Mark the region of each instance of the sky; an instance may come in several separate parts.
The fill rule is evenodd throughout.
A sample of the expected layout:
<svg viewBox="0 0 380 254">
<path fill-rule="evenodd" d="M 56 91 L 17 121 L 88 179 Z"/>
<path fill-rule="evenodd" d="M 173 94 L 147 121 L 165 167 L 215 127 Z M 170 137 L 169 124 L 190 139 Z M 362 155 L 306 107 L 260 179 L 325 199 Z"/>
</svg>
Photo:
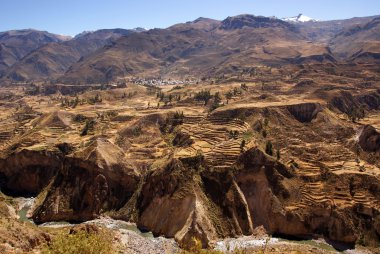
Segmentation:
<svg viewBox="0 0 380 254">
<path fill-rule="evenodd" d="M 55 0 L 0 0 L 0 31 L 30 28 L 47 31 L 54 33 L 73 36 L 83 31 L 91 31 L 106 28 L 133 28 L 137 27 L 152 28 L 165 28 L 174 24 L 194 20 L 199 17 L 206 17 L 221 20 L 227 17 L 242 14 L 250 14 L 268 16 L 275 16 L 281 18 L 295 16 L 300 13 L 319 20 L 328 20 L 367 16 L 380 15 L 380 0 L 374 0 L 149 0 Z"/>
</svg>

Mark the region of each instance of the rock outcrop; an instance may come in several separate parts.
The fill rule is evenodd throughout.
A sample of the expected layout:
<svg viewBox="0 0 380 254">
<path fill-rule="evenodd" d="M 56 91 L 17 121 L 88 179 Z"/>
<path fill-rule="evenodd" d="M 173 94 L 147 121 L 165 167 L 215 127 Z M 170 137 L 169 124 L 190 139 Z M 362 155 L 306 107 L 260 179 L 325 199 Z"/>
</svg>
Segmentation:
<svg viewBox="0 0 380 254">
<path fill-rule="evenodd" d="M 375 130 L 377 129 L 369 125 L 365 125 L 360 131 L 359 138 L 358 143 L 359 141 L 359 144 L 363 150 L 369 152 L 373 152 L 380 151 L 380 133 Z"/>
<path fill-rule="evenodd" d="M 93 219 L 102 212 L 121 208 L 130 198 L 136 189 L 139 181 L 139 174 L 129 167 L 123 160 L 123 153 L 114 145 L 108 141 L 100 138 L 92 140 L 92 144 L 83 150 L 69 157 L 65 158 L 62 162 L 62 168 L 58 171 L 47 190 L 38 197 L 39 203 L 33 214 L 33 220 L 38 223 L 66 220 L 71 221 L 83 221 Z"/>
<path fill-rule="evenodd" d="M 208 246 L 211 241 L 220 237 L 235 236 L 252 233 L 252 222 L 245 199 L 232 175 L 227 172 L 216 172 L 212 173 L 201 170 L 207 167 L 202 157 L 195 157 L 181 160 L 175 159 L 171 160 L 164 168 L 149 173 L 144 184 L 137 204 L 137 208 L 139 212 L 138 225 L 142 228 L 150 229 L 156 235 L 162 235 L 173 237 L 180 243 L 185 246 L 191 242 L 191 238 L 195 237 L 201 240 L 204 246 Z"/>
<path fill-rule="evenodd" d="M 13 152 L 5 158 L 0 159 L 0 178 L 2 178 L 0 182 L 0 187 L 3 192 L 14 195 L 34 196 L 41 192 L 43 189 L 57 173 L 61 168 L 62 156 L 58 153 L 47 151 L 36 151 L 24 149 L 22 150 Z"/>
</svg>

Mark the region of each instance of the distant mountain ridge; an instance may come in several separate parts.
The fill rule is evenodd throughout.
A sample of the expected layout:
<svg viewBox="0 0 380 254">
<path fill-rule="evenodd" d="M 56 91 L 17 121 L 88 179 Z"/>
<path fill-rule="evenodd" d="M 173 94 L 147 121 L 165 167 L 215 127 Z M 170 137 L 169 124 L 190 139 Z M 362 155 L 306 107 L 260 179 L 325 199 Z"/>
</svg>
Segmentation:
<svg viewBox="0 0 380 254">
<path fill-rule="evenodd" d="M 3 78 L 18 81 L 49 79 L 55 78 L 66 72 L 70 66 L 79 60 L 100 48 L 113 42 L 119 38 L 135 32 L 135 30 L 117 29 L 103 29 L 95 31 L 83 33 L 69 40 L 57 42 L 48 43 L 31 52 L 3 72 Z"/>
<path fill-rule="evenodd" d="M 200 77 L 240 71 L 259 65 L 273 66 L 291 64 L 336 63 L 340 61 L 352 62 L 368 61 L 373 64 L 379 61 L 380 37 L 378 30 L 379 24 L 378 16 L 328 21 L 317 21 L 301 14 L 294 18 L 282 19 L 245 14 L 226 18 L 222 21 L 205 18 L 199 18 L 193 21 L 173 25 L 165 29 L 155 29 L 147 30 L 140 28 L 130 30 L 122 29 L 104 29 L 93 32 L 84 32 L 69 40 L 63 40 L 56 36 L 45 44 L 33 50 L 0 72 L 1 80 L 10 81 L 47 80 L 72 84 L 95 83 L 109 82 L 125 76 L 165 77 Z M 0 53 L 5 51 L 4 46 L 0 44 Z M 7 58 L 0 56 L 0 62 Z"/>
<path fill-rule="evenodd" d="M 101 29 L 94 31 L 84 31 L 74 36 L 74 39 L 77 39 L 84 36 L 88 36 L 87 37 L 95 34 L 97 35 L 111 31 L 118 34 L 122 34 L 126 35 L 132 32 L 133 31 L 137 32 L 141 32 L 146 31 L 146 29 L 138 27 L 139 28 L 129 29 L 116 28 L 114 29 Z"/>
</svg>

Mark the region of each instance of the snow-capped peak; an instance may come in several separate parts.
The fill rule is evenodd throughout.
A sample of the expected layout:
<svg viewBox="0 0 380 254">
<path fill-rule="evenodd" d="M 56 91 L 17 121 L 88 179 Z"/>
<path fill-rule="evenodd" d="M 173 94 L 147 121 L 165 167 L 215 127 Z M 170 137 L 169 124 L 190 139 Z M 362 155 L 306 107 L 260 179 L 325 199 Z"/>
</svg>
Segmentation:
<svg viewBox="0 0 380 254">
<path fill-rule="evenodd" d="M 318 20 L 311 18 L 302 14 L 298 14 L 300 15 L 294 17 L 284 18 L 282 20 L 290 22 L 310 22 L 310 21 L 314 22 L 318 21 Z"/>
</svg>

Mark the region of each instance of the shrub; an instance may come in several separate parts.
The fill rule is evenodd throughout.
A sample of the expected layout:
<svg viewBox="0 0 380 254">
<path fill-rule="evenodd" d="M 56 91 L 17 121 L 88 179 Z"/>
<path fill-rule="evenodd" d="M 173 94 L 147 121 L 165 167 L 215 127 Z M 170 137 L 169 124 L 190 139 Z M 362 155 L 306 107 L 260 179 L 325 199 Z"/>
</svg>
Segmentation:
<svg viewBox="0 0 380 254">
<path fill-rule="evenodd" d="M 73 149 L 71 145 L 68 143 L 64 142 L 64 143 L 57 144 L 56 146 L 62 153 L 66 155 L 70 153 Z"/>
<path fill-rule="evenodd" d="M 187 247 L 188 251 L 186 251 L 184 250 L 179 253 L 181 254 L 221 254 L 224 252 L 214 250 L 206 249 L 202 249 L 202 244 L 201 240 L 197 239 L 196 237 L 192 237 L 190 242 L 186 245 L 189 245 L 185 247 Z"/>
<path fill-rule="evenodd" d="M 178 90 L 184 88 L 182 86 L 176 85 L 176 86 L 171 89 L 173 90 Z"/>
<path fill-rule="evenodd" d="M 87 118 L 87 117 L 81 114 L 77 114 L 73 117 L 73 121 L 76 122 L 83 122 L 88 119 Z"/>
<path fill-rule="evenodd" d="M 229 133 L 230 138 L 237 139 L 239 135 L 239 132 L 236 130 L 230 130 Z"/>
<path fill-rule="evenodd" d="M 141 126 L 137 126 L 132 129 L 132 134 L 135 136 L 140 136 L 142 133 L 142 127 Z"/>
<path fill-rule="evenodd" d="M 56 236 L 53 241 L 45 245 L 42 249 L 41 253 L 44 254 L 99 254 L 97 253 L 107 254 L 116 253 L 115 247 L 113 245 L 112 241 L 113 235 L 109 231 L 104 229 L 101 229 L 96 232 L 87 232 L 83 230 L 73 233 L 62 233 Z"/>
<path fill-rule="evenodd" d="M 101 103 L 102 101 L 102 99 L 100 95 L 98 94 L 95 95 L 95 96 L 88 99 L 88 103 L 92 105 L 97 103 Z"/>
</svg>

